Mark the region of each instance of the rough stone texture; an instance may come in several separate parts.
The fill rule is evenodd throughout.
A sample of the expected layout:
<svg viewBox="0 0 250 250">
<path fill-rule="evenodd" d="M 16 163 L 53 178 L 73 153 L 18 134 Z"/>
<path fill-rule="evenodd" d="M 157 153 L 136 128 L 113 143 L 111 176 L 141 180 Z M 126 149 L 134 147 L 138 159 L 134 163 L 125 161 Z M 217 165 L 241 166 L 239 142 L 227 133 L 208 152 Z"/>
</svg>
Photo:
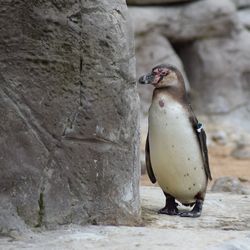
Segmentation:
<svg viewBox="0 0 250 250">
<path fill-rule="evenodd" d="M 250 159 L 250 139 L 247 144 L 243 142 L 237 145 L 235 149 L 232 151 L 231 155 L 235 158 L 239 159 L 244 160 Z"/>
<path fill-rule="evenodd" d="M 224 36 L 230 34 L 235 27 L 236 23 L 236 10 L 234 4 L 227 0 L 206 0 L 202 1 L 192 2 L 189 4 L 165 7 L 160 6 L 158 7 L 129 7 L 130 15 L 135 25 L 135 34 L 142 34 L 153 31 L 158 31 L 172 42 L 178 42 L 191 41 L 195 39 L 203 39 L 215 36 Z"/>
<path fill-rule="evenodd" d="M 71 223 L 111 223 L 134 224 L 139 218 L 139 166 L 138 97 L 136 92 L 133 38 L 127 16 L 127 8 L 124 0 L 66 1 L 30 1 L 2 0 L 0 7 L 0 59 L 0 134 L 0 200 L 4 198 L 10 209 L 0 208 L 1 218 L 14 217 L 33 227 L 45 226 L 50 227 L 60 224 Z M 11 231 L 13 222 L 0 219 L 0 232 L 6 233 L 8 221 Z M 16 228 L 22 229 L 24 224 L 17 223 Z"/>
<path fill-rule="evenodd" d="M 243 130 L 250 131 L 249 121 L 250 117 L 250 63 L 250 48 L 249 44 L 250 38 L 250 33 L 246 31 L 242 30 L 224 38 L 214 38 L 196 41 L 179 47 L 179 54 L 183 61 L 185 68 L 190 80 L 193 93 L 193 102 L 196 109 L 201 113 L 209 116 L 214 123 L 221 124 L 227 124 L 239 132 Z"/>
<path fill-rule="evenodd" d="M 192 0 L 126 0 L 127 4 L 132 5 L 157 5 L 170 4 L 187 2 L 194 1 Z"/>
<path fill-rule="evenodd" d="M 218 130 L 214 132 L 210 132 L 210 136 L 212 140 L 216 143 L 220 144 L 221 145 L 227 145 L 227 144 L 229 141 L 228 137 L 225 131 L 221 130 Z"/>
<path fill-rule="evenodd" d="M 241 183 L 240 179 L 236 177 L 222 177 L 217 179 L 216 179 L 211 189 L 212 192 L 228 192 L 236 194 L 250 194 L 249 190 L 248 193 Z"/>
<path fill-rule="evenodd" d="M 239 20 L 246 29 L 250 30 L 250 8 L 242 10 L 241 10 L 237 12 L 238 14 L 238 16 Z"/>
<path fill-rule="evenodd" d="M 142 187 L 142 202 L 144 222 L 144 227 L 123 227 L 97 226 L 79 227 L 73 226 L 58 230 L 30 235 L 22 240 L 9 242 L 9 238 L 4 238 L 0 239 L 0 248 L 7 250 L 26 249 L 31 249 L 42 250 L 46 249 L 61 250 L 72 249 L 76 250 L 85 249 L 95 249 L 122 250 L 126 249 L 161 250 L 172 250 L 187 249 L 198 250 L 202 249 L 209 250 L 227 250 L 231 249 L 246 250 L 250 250 L 250 200 L 249 196 L 221 193 L 208 193 L 206 199 L 202 216 L 194 219 L 190 218 L 183 218 L 176 216 L 158 215 L 156 211 L 164 205 L 164 197 L 160 188 Z"/>
<path fill-rule="evenodd" d="M 137 76 L 149 70 L 157 63 L 163 61 L 162 55 L 172 55 L 179 60 L 174 60 L 169 56 L 164 57 L 164 62 L 172 63 L 181 69 L 191 84 L 190 90 L 191 98 L 191 102 L 198 116 L 205 115 L 201 118 L 208 118 L 208 123 L 216 126 L 219 130 L 228 132 L 233 130 L 240 134 L 250 131 L 249 120 L 250 120 L 249 93 L 249 46 L 250 38 L 249 34 L 246 30 L 247 26 L 248 8 L 244 9 L 247 5 L 247 1 L 213 0 L 203 0 L 182 4 L 167 6 L 150 6 L 130 7 L 129 10 L 133 21 L 136 38 Z M 141 115 L 142 139 L 146 139 L 144 133 L 147 133 L 147 118 L 146 118 L 148 107 L 151 101 L 152 88 L 143 86 L 139 86 L 139 90 L 141 99 Z M 237 11 L 236 7 L 241 9 Z"/>
<path fill-rule="evenodd" d="M 236 6 L 238 9 L 242 9 L 245 8 L 250 7 L 250 0 L 231 0 Z"/>
</svg>

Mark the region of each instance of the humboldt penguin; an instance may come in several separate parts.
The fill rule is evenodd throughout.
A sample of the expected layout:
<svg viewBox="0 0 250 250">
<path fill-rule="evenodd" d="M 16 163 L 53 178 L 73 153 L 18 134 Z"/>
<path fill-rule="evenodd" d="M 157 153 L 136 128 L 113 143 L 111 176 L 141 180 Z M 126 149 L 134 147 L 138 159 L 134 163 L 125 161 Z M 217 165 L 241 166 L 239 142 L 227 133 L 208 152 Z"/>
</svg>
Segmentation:
<svg viewBox="0 0 250 250">
<path fill-rule="evenodd" d="M 152 102 L 149 111 L 149 125 L 145 151 L 147 172 L 152 183 L 158 182 L 165 195 L 166 199 L 165 207 L 159 210 L 159 214 L 178 215 L 184 217 L 200 217 L 207 187 L 208 179 L 212 179 L 209 166 L 208 154 L 206 142 L 206 135 L 201 123 L 199 123 L 188 101 L 183 76 L 175 66 L 165 64 L 154 67 L 150 73 L 139 78 L 139 83 L 144 84 L 151 84 L 155 87 L 153 93 Z M 188 211 L 179 211 L 177 205 L 176 200 L 182 204 L 192 208 Z"/>
</svg>

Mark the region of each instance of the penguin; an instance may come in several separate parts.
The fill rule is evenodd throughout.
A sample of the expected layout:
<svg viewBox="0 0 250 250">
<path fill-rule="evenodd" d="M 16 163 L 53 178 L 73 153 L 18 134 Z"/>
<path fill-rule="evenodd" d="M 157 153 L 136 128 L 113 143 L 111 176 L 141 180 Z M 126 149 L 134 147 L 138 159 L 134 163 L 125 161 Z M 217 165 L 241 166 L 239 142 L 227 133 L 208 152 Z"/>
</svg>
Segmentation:
<svg viewBox="0 0 250 250">
<path fill-rule="evenodd" d="M 199 123 L 188 101 L 183 76 L 177 68 L 168 64 L 163 64 L 153 68 L 151 72 L 139 78 L 139 84 L 152 84 L 154 87 L 152 102 L 149 110 L 148 125 L 148 132 L 145 149 L 147 173 L 152 183 L 158 182 L 165 195 L 166 199 L 165 207 L 159 210 L 159 214 L 178 215 L 182 217 L 200 217 L 207 187 L 208 180 L 212 180 L 209 164 L 208 153 L 206 142 L 206 134 L 201 123 Z M 191 206 L 190 211 L 179 211 L 177 201 L 186 206 Z"/>
</svg>

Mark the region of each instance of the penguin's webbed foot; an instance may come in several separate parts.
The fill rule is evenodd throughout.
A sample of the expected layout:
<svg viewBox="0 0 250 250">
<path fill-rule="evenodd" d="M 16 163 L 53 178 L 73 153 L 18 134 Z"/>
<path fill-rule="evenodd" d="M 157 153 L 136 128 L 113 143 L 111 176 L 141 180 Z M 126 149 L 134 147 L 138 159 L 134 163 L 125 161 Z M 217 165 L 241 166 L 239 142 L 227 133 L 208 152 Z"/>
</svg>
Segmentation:
<svg viewBox="0 0 250 250">
<path fill-rule="evenodd" d="M 179 213 L 177 206 L 178 205 L 175 201 L 171 202 L 173 201 L 169 202 L 166 202 L 166 203 L 165 207 L 159 210 L 158 213 L 159 214 L 175 215 L 178 215 Z"/>
<path fill-rule="evenodd" d="M 197 200 L 192 210 L 191 211 L 183 212 L 182 212 L 178 214 L 182 217 L 191 217 L 193 218 L 200 217 L 202 209 L 203 201 L 201 200 Z"/>
<path fill-rule="evenodd" d="M 162 214 L 173 215 L 178 215 L 179 213 L 177 208 L 170 209 L 165 207 L 161 209 L 158 211 L 158 214 Z"/>
</svg>

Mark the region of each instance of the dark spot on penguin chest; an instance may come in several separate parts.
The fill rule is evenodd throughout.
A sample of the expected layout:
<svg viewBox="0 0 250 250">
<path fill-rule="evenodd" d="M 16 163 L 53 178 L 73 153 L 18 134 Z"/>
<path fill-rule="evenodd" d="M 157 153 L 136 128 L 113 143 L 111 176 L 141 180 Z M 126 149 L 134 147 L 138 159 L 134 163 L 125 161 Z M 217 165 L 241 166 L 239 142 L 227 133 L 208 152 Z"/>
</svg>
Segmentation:
<svg viewBox="0 0 250 250">
<path fill-rule="evenodd" d="M 164 107 L 165 104 L 163 100 L 159 100 L 159 105 L 161 108 Z"/>
</svg>

